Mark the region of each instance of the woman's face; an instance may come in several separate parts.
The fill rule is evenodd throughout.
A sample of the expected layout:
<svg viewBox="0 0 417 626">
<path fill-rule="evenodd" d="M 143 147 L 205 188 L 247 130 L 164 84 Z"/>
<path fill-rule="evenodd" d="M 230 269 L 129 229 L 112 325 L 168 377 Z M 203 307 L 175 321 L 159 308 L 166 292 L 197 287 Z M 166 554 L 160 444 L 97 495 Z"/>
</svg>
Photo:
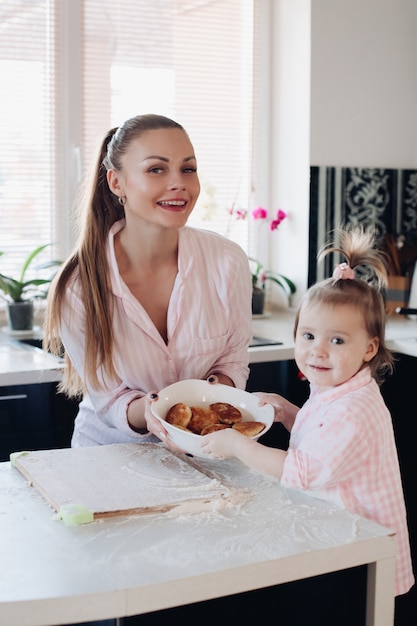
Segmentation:
<svg viewBox="0 0 417 626">
<path fill-rule="evenodd" d="M 323 389 L 339 385 L 347 381 L 353 376 L 368 362 L 374 357 L 377 352 L 379 344 L 377 337 L 369 337 L 365 325 L 363 316 L 355 306 L 343 305 L 314 304 L 301 307 L 295 340 L 295 359 L 299 368 L 309 381 Z"/>
<path fill-rule="evenodd" d="M 110 189 L 119 196 L 126 197 L 125 212 L 127 218 L 136 217 L 159 226 L 169 228 L 178 228 L 184 226 L 197 200 L 200 190 L 200 185 L 197 173 L 197 165 L 193 147 L 186 133 L 180 129 L 171 128 L 147 131 L 132 142 L 122 160 L 122 171 L 108 170 L 107 177 Z"/>
</svg>

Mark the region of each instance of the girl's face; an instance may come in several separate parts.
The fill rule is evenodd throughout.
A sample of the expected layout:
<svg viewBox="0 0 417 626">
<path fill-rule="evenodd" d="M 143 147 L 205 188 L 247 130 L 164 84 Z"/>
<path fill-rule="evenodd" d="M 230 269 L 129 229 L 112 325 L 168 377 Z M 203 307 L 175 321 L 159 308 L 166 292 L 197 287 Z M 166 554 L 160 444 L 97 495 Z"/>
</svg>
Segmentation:
<svg viewBox="0 0 417 626">
<path fill-rule="evenodd" d="M 192 144 L 184 131 L 174 128 L 147 131 L 131 143 L 122 161 L 122 172 L 108 170 L 107 177 L 110 188 L 116 195 L 126 197 L 125 211 L 126 218 L 137 217 L 149 223 L 169 228 L 178 228 L 184 226 L 197 200 L 200 190 L 196 160 Z"/>
<path fill-rule="evenodd" d="M 303 306 L 300 312 L 298 325 L 295 340 L 295 359 L 298 367 L 310 382 L 322 388 L 337 386 L 347 381 L 353 376 L 368 362 L 374 357 L 378 350 L 379 342 L 377 337 L 370 338 L 367 333 L 363 317 L 355 306 L 343 305 L 313 304 Z"/>
</svg>

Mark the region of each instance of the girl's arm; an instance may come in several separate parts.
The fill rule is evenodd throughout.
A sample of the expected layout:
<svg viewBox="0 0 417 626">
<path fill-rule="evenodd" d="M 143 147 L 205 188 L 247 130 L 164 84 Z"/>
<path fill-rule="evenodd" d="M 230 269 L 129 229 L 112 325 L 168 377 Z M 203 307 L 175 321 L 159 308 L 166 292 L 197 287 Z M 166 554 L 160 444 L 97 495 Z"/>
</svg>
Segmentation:
<svg viewBox="0 0 417 626">
<path fill-rule="evenodd" d="M 243 435 L 232 428 L 212 433 L 204 436 L 201 445 L 202 452 L 210 457 L 215 459 L 236 458 L 249 467 L 265 475 L 280 479 L 282 475 L 284 463 L 287 455 L 286 451 L 265 446 Z"/>
</svg>

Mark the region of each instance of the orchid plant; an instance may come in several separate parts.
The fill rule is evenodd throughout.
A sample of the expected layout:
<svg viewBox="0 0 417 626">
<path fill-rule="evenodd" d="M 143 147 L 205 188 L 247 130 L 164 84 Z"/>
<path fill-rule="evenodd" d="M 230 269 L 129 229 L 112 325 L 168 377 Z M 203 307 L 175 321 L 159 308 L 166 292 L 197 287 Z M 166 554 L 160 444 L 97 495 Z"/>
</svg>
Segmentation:
<svg viewBox="0 0 417 626">
<path fill-rule="evenodd" d="M 291 297 L 296 291 L 296 287 L 293 281 L 287 277 L 279 273 L 274 272 L 270 270 L 265 270 L 262 264 L 256 259 L 249 257 L 249 261 L 251 269 L 253 289 L 260 289 L 264 290 L 266 281 L 269 280 L 280 286 L 286 295 L 289 303 L 291 298 Z"/>
<path fill-rule="evenodd" d="M 259 261 L 250 257 L 249 260 L 252 265 L 252 281 L 253 287 L 258 287 L 264 289 L 266 280 L 270 280 L 276 283 L 283 289 L 289 301 L 291 296 L 297 290 L 295 285 L 288 277 L 270 270 L 265 270 Z M 277 230 L 282 221 L 288 216 L 282 209 L 277 209 L 276 217 L 269 222 L 269 228 L 271 232 Z M 268 220 L 268 211 L 262 207 L 258 207 L 252 211 L 252 216 L 254 220 Z"/>
<path fill-rule="evenodd" d="M 282 274 L 265 269 L 262 263 L 253 257 L 249 257 L 249 261 L 252 275 L 252 285 L 254 290 L 264 290 L 266 281 L 269 280 L 277 284 L 284 291 L 289 303 L 292 295 L 296 292 L 296 287 L 293 281 Z M 277 230 L 282 221 L 288 216 L 282 209 L 278 209 L 274 218 L 269 223 L 269 230 L 272 232 Z M 268 221 L 268 211 L 262 207 L 258 207 L 251 212 L 252 219 L 259 221 Z M 233 216 L 237 219 L 245 220 L 248 216 L 248 212 L 246 209 L 236 208 L 233 205 L 229 210 L 229 215 Z"/>
<path fill-rule="evenodd" d="M 248 209 L 236 208 L 234 204 L 228 209 L 229 216 L 233 217 L 238 220 L 245 220 L 248 216 Z M 272 232 L 277 229 L 282 221 L 288 216 L 282 209 L 278 209 L 275 219 L 272 219 L 269 224 L 269 228 Z M 258 207 L 252 211 L 251 215 L 254 220 L 258 220 L 260 221 L 268 219 L 268 211 L 262 207 Z"/>
<path fill-rule="evenodd" d="M 284 219 L 288 216 L 281 208 L 277 210 L 276 218 L 271 220 L 269 224 L 269 229 L 272 231 L 276 230 Z M 252 216 L 254 220 L 268 220 L 268 211 L 262 207 L 258 207 L 252 211 Z"/>
</svg>

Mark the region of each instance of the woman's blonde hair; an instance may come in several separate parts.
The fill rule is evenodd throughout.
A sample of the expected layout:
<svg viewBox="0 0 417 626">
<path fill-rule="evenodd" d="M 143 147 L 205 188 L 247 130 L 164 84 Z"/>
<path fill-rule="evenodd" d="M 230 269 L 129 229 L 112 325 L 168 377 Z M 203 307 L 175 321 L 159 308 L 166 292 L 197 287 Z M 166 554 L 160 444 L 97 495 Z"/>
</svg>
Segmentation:
<svg viewBox="0 0 417 626">
<path fill-rule="evenodd" d="M 332 277 L 319 282 L 310 287 L 303 298 L 296 316 L 294 331 L 294 336 L 297 330 L 300 311 L 302 307 L 318 304 L 339 305 L 348 305 L 354 307 L 362 314 L 367 332 L 370 337 L 377 337 L 379 345 L 377 353 L 369 364 L 372 375 L 379 384 L 393 371 L 394 356 L 387 348 L 385 342 L 385 328 L 386 318 L 384 298 L 382 294 L 387 285 L 387 272 L 383 252 L 375 248 L 376 236 L 372 231 L 357 227 L 338 229 L 339 245 L 335 246 L 333 242 L 326 244 L 318 254 L 318 262 L 331 253 L 339 253 L 354 273 L 354 278 Z"/>
<path fill-rule="evenodd" d="M 119 127 L 111 129 L 103 139 L 95 166 L 84 190 L 84 195 L 81 202 L 79 243 L 73 253 L 60 269 L 49 290 L 47 312 L 44 331 L 44 347 L 53 353 L 64 357 L 66 362 L 63 379 L 58 389 L 70 396 L 82 396 L 85 390 L 85 381 L 82 381 L 64 350 L 60 338 L 60 328 L 63 304 L 67 287 L 71 278 L 76 275 L 80 285 L 86 317 L 85 324 L 84 368 L 85 376 L 93 387 L 100 388 L 98 370 L 103 374 L 100 379 L 108 378 L 114 380 L 118 380 L 113 361 L 113 337 L 112 322 L 113 316 L 111 290 L 107 257 L 107 243 L 109 231 L 112 225 L 125 216 L 124 207 L 110 189 L 107 182 L 107 170 L 121 171 L 123 157 L 132 142 L 147 131 L 168 128 L 180 129 L 185 133 L 184 128 L 172 119 L 159 115 L 150 114 L 132 117 Z"/>
</svg>

